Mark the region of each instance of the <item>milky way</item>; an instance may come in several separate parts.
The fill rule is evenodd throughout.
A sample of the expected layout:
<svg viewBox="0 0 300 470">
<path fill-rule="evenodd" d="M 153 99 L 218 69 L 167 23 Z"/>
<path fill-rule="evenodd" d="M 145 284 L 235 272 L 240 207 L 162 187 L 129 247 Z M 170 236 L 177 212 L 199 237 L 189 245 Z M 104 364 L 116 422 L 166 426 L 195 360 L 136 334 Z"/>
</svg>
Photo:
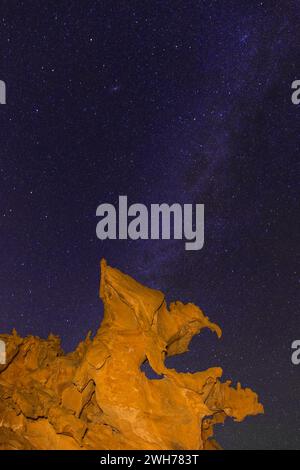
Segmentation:
<svg viewBox="0 0 300 470">
<path fill-rule="evenodd" d="M 291 364 L 291 342 L 300 338 L 299 305 L 299 264 L 296 256 L 299 251 L 299 107 L 291 103 L 291 82 L 300 78 L 300 11 L 298 1 L 130 1 L 63 1 L 56 5 L 51 2 L 29 0 L 25 2 L 3 2 L 0 9 L 1 79 L 7 84 L 7 104 L 0 108 L 1 127 L 0 190 L 1 257 L 0 280 L 0 331 L 9 333 L 14 326 L 21 335 L 34 334 L 47 337 L 50 332 L 61 335 L 64 348 L 69 352 L 90 329 L 94 332 L 102 319 L 102 306 L 98 298 L 99 262 L 102 257 L 140 281 L 165 292 L 168 300 L 180 299 L 198 304 L 211 319 L 223 328 L 223 338 L 219 341 L 212 335 L 204 333 L 193 340 L 189 354 L 168 360 L 168 365 L 183 371 L 222 365 L 225 378 L 235 377 L 256 391 L 265 407 L 265 414 L 238 425 L 227 423 L 216 434 L 224 448 L 300 448 L 300 368 Z M 205 247 L 198 252 L 186 252 L 181 240 L 98 240 L 96 236 L 96 207 L 103 202 L 116 203 L 120 195 L 127 195 L 130 203 L 205 204 Z"/>
</svg>

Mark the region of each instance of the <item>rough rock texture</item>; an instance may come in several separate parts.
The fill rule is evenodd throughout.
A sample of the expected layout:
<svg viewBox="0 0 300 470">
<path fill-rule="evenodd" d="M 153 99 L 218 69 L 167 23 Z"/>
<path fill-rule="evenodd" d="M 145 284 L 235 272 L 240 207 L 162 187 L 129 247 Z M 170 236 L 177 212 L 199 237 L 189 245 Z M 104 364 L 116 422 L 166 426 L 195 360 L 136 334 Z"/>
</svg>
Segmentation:
<svg viewBox="0 0 300 470">
<path fill-rule="evenodd" d="M 196 305 L 176 302 L 167 307 L 162 293 L 145 287 L 121 272 L 108 266 L 102 261 L 100 295 L 104 303 L 104 319 L 94 339 L 89 336 L 71 354 L 63 355 L 59 338 L 52 335 L 46 340 L 31 336 L 22 339 L 15 331 L 10 335 L 0 335 L 6 344 L 7 365 L 0 365 L 0 449 L 205 449 L 218 449 L 218 445 L 212 437 L 214 424 L 222 422 L 228 416 L 240 422 L 248 415 L 263 413 L 263 407 L 258 402 L 257 395 L 249 389 L 231 388 L 230 382 L 220 383 L 222 369 L 218 367 L 195 373 L 179 373 L 165 366 L 164 357 L 185 352 L 192 337 L 206 327 L 221 337 L 221 329 L 209 320 Z M 155 372 L 164 378 L 149 380 L 139 367 L 147 360 Z"/>
</svg>

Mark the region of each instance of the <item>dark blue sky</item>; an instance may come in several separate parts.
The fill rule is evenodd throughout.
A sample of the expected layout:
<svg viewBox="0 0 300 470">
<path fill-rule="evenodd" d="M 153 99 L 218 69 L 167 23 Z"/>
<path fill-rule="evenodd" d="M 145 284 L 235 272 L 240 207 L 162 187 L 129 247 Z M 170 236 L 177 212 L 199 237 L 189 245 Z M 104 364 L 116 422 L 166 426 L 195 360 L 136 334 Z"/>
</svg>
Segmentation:
<svg viewBox="0 0 300 470">
<path fill-rule="evenodd" d="M 194 339 L 189 353 L 168 361 L 179 370 L 197 370 L 216 365 L 223 366 L 225 376 L 255 389 L 265 407 L 265 414 L 236 425 L 228 422 L 217 432 L 219 441 L 225 448 L 300 448 L 300 367 L 291 366 L 291 341 L 300 338 L 299 301 L 299 161 L 300 108 L 291 103 L 291 82 L 300 78 L 300 9 L 297 1 L 118 1 L 3 1 L 0 6 L 0 78 L 7 83 L 7 105 L 0 108 L 0 232 L 1 254 L 0 277 L 0 330 L 9 333 L 14 326 L 21 335 L 33 334 L 45 337 L 51 332 L 61 335 L 64 349 L 70 351 L 90 330 L 95 331 L 102 319 L 102 307 L 98 298 L 99 262 L 102 257 L 142 282 L 165 291 L 168 300 L 193 301 L 224 329 L 222 340 L 205 333 Z M 198 252 L 185 252 L 183 241 L 101 241 L 96 238 L 96 207 L 103 202 L 117 203 L 119 194 L 128 195 L 129 203 L 204 203 L 206 212 L 204 248 Z"/>
</svg>

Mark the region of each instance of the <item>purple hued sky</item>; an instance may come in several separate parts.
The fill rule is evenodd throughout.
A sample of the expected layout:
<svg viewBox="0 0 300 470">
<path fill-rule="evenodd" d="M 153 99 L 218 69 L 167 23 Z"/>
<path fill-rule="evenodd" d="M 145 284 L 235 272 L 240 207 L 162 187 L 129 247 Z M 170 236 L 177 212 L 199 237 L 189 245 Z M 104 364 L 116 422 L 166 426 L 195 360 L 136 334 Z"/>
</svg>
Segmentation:
<svg viewBox="0 0 300 470">
<path fill-rule="evenodd" d="M 61 335 L 63 348 L 70 352 L 90 329 L 95 332 L 102 318 L 102 306 L 98 296 L 100 258 L 105 257 L 110 264 L 128 273 L 141 282 L 164 291 L 168 300 L 192 301 L 224 329 L 222 340 L 207 331 L 194 338 L 189 353 L 168 360 L 168 364 L 184 372 L 222 365 L 225 379 L 237 380 L 256 391 L 265 407 L 265 415 L 247 419 L 241 424 L 228 421 L 216 431 L 219 442 L 224 448 L 300 448 L 300 367 L 291 365 L 291 342 L 300 338 L 299 303 L 299 187 L 300 107 L 291 103 L 291 82 L 300 78 L 300 10 L 298 1 L 170 1 L 64 1 L 56 2 L 27 0 L 16 2 L 2 1 L 0 8 L 0 78 L 7 83 L 7 105 L 0 107 L 1 156 L 0 161 L 0 232 L 1 254 L 0 279 L 0 332 L 9 332 L 15 327 L 20 335 L 32 334 L 47 337 L 50 332 Z M 184 251 L 184 241 L 99 241 L 96 236 L 96 207 L 103 202 L 116 203 L 121 194 L 127 195 L 130 203 L 205 203 L 205 247 L 199 251 Z"/>
</svg>

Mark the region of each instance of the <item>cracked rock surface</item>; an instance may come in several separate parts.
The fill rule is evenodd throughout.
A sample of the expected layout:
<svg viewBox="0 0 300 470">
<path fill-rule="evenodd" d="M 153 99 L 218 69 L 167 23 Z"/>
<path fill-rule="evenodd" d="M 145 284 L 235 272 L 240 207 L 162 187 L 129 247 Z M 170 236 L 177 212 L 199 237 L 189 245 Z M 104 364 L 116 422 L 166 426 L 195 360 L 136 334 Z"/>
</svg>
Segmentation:
<svg viewBox="0 0 300 470">
<path fill-rule="evenodd" d="M 197 373 L 180 373 L 165 366 L 165 357 L 186 352 L 192 337 L 206 327 L 221 337 L 221 329 L 209 320 L 197 306 L 174 301 L 168 308 L 161 292 L 143 286 L 130 277 L 109 266 L 102 260 L 101 271 L 100 295 L 104 304 L 104 318 L 98 332 L 92 340 L 90 333 L 74 352 L 65 355 L 60 346 L 60 339 L 52 334 L 46 340 L 31 336 L 20 338 L 15 330 L 9 335 L 0 335 L 6 346 L 6 365 L 0 365 L 0 449 L 105 449 L 152 449 L 156 450 L 201 449 L 219 449 L 213 437 L 213 425 L 224 421 L 227 416 L 241 422 L 247 415 L 255 415 L 263 412 L 263 408 L 254 392 L 247 388 L 232 387 L 230 382 L 221 383 L 222 370 L 219 366 Z M 146 360 L 161 379 L 148 379 L 142 370 L 141 366 Z"/>
</svg>

